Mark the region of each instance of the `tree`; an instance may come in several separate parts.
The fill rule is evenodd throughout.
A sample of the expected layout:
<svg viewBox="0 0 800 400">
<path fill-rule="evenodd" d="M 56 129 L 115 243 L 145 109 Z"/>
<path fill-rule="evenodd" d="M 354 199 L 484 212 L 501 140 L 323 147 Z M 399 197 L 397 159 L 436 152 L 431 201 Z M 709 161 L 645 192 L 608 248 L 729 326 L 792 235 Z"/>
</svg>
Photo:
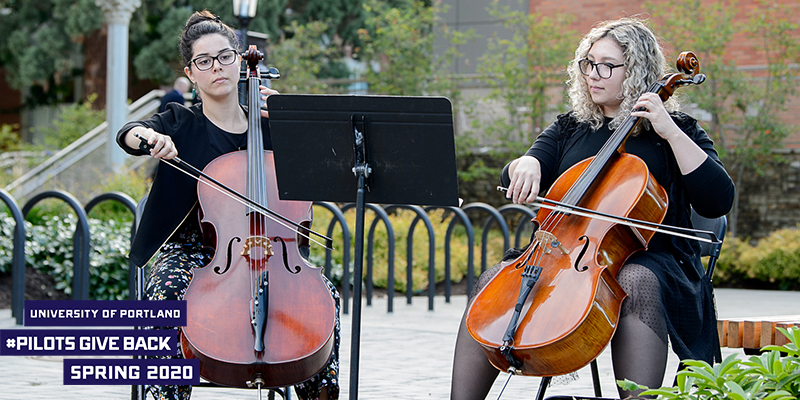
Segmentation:
<svg viewBox="0 0 800 400">
<path fill-rule="evenodd" d="M 493 19 L 503 21 L 508 34 L 504 35 L 496 33 L 488 39 L 487 52 L 478 59 L 477 71 L 481 80 L 490 87 L 488 94 L 466 100 L 463 107 L 470 123 L 466 136 L 459 138 L 459 153 L 466 156 L 474 152 L 474 147 L 485 146 L 491 149 L 489 155 L 496 160 L 506 160 L 520 155 L 526 150 L 549 121 L 544 120 L 548 113 L 554 111 L 563 111 L 566 106 L 564 84 L 567 77 L 566 69 L 580 36 L 573 30 L 563 29 L 570 24 L 570 19 L 562 14 L 550 17 L 511 10 L 495 3 L 488 10 Z M 485 179 L 495 181 L 500 172 L 498 168 L 484 165 L 483 158 L 478 158 L 459 172 L 459 176 L 464 180 Z"/>
<path fill-rule="evenodd" d="M 279 67 L 281 74 L 281 79 L 273 82 L 273 88 L 281 92 L 292 93 L 331 93 L 332 89 L 328 84 L 319 79 L 322 71 L 327 66 L 337 61 L 341 56 L 336 46 L 324 46 L 329 25 L 320 21 L 310 22 L 301 26 L 297 21 L 293 21 L 285 30 L 287 34 L 272 50 L 270 55 L 271 63 Z"/>
<path fill-rule="evenodd" d="M 446 72 L 455 55 L 455 45 L 438 54 L 434 50 L 434 43 L 436 39 L 435 29 L 440 22 L 440 15 L 443 11 L 438 1 L 429 6 L 425 1 L 409 0 L 398 1 L 394 4 L 378 0 L 369 0 L 365 6 L 366 10 L 373 16 L 365 22 L 366 27 L 358 32 L 364 45 L 361 58 L 374 67 L 367 69 L 366 78 L 371 92 L 379 94 L 417 96 L 426 95 L 441 95 L 456 96 L 456 84 Z M 466 36 L 462 33 L 443 29 L 441 34 L 447 36 L 447 40 L 455 44 L 462 42 Z"/>
<path fill-rule="evenodd" d="M 0 44 L 0 66 L 6 67 L 8 83 L 14 88 L 21 90 L 31 87 L 28 103 L 41 104 L 50 104 L 72 100 L 72 79 L 82 71 L 82 58 L 81 45 L 89 35 L 102 27 L 104 20 L 101 10 L 94 4 L 94 0 L 41 0 L 37 1 L 15 0 L 4 1 L 4 7 L 11 13 L 0 15 L 0 37 L 6 38 Z"/>
<path fill-rule="evenodd" d="M 101 37 L 105 19 L 102 10 L 95 5 L 95 0 L 2 0 L 3 7 L 12 12 L 0 15 L 0 35 L 6 39 L 0 43 L 0 66 L 7 68 L 10 85 L 21 90 L 30 89 L 29 106 L 81 100 L 73 98 L 73 78 L 82 74 L 86 64 L 95 64 L 91 69 L 104 71 L 105 57 L 83 57 L 83 46 L 87 39 Z M 234 17 L 231 2 L 216 0 L 143 0 L 142 5 L 133 13 L 130 23 L 130 48 L 133 67 L 132 78 L 168 86 L 182 71 L 183 67 L 178 48 L 178 39 L 186 20 L 192 12 L 207 9 L 236 29 L 240 22 Z M 269 34 L 272 45 L 292 35 L 311 20 L 324 21 L 328 38 L 337 36 L 353 40 L 357 39 L 356 31 L 366 18 L 362 5 L 363 0 L 342 0 L 331 2 L 324 0 L 294 1 L 293 6 L 301 8 L 302 12 L 286 13 L 288 0 L 259 0 L 256 17 L 249 22 L 248 30 Z M 287 37 L 283 29 L 293 21 L 298 22 Z M 85 96 L 103 88 L 93 84 Z M 101 96 L 96 105 L 102 106 L 104 93 L 97 93 Z"/>
<path fill-rule="evenodd" d="M 740 188 L 745 172 L 754 171 L 760 175 L 765 164 L 784 160 L 774 150 L 782 147 L 783 140 L 790 134 L 793 128 L 780 120 L 780 112 L 785 110 L 788 99 L 794 94 L 798 72 L 790 66 L 800 60 L 800 42 L 794 33 L 799 25 L 789 22 L 788 14 L 783 7 L 761 0 L 761 7 L 752 8 L 744 24 L 735 23 L 735 11 L 732 1 L 701 5 L 698 0 L 673 0 L 659 5 L 648 3 L 646 7 L 653 10 L 651 14 L 663 16 L 657 20 L 662 28 L 656 30 L 677 50 L 692 49 L 697 53 L 701 63 L 701 71 L 709 77 L 702 86 L 682 92 L 696 108 L 708 113 L 707 132 L 717 143 L 717 149 L 736 185 Z M 732 42 L 735 32 L 743 32 L 760 43 L 760 47 L 754 50 L 765 58 L 767 65 L 763 73 L 755 74 L 742 71 L 725 53 L 727 45 Z M 733 209 L 729 215 L 729 229 L 732 235 L 736 234 L 739 194 L 737 190 Z"/>
<path fill-rule="evenodd" d="M 473 128 L 500 143 L 499 150 L 520 154 L 526 150 L 549 121 L 544 120 L 545 114 L 554 107 L 563 111 L 564 102 L 554 102 L 552 96 L 565 95 L 563 84 L 567 77 L 566 70 L 579 37 L 576 31 L 564 29 L 571 21 L 569 17 L 558 14 L 552 17 L 546 17 L 540 14 L 512 11 L 507 7 L 499 7 L 496 2 L 488 11 L 493 18 L 504 21 L 504 26 L 511 34 L 511 39 L 504 39 L 495 33 L 488 41 L 487 53 L 480 57 L 477 70 L 492 89 L 483 101 L 496 101 L 503 105 L 504 116 L 489 119 L 483 122 L 473 114 Z"/>
<path fill-rule="evenodd" d="M 233 16 L 232 1 L 204 0 L 177 1 L 173 0 L 144 0 L 142 6 L 134 13 L 131 23 L 131 47 L 135 77 L 144 80 L 149 80 L 162 85 L 171 85 L 173 80 L 183 74 L 183 65 L 178 46 L 180 35 L 189 16 L 195 11 L 208 10 L 219 17 L 224 22 L 234 28 L 239 28 L 239 21 Z M 273 40 L 280 35 L 286 0 L 259 0 L 256 15 L 249 23 L 247 29 L 249 30 L 268 34 Z"/>
</svg>

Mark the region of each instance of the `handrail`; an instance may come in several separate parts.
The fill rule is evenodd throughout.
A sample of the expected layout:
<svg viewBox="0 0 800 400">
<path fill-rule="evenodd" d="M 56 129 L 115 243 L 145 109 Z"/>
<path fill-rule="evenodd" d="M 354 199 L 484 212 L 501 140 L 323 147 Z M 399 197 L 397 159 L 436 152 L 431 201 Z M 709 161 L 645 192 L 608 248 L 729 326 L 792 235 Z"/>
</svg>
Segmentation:
<svg viewBox="0 0 800 400">
<path fill-rule="evenodd" d="M 4 189 L 18 198 L 26 197 L 42 185 L 102 146 L 106 144 L 108 139 L 107 130 L 107 121 L 105 121 L 63 149 L 57 152 L 51 157 L 8 185 Z M 128 120 L 138 120 L 143 119 L 157 110 L 160 104 L 160 97 L 164 95 L 164 90 L 152 90 L 133 103 L 128 106 Z"/>
<path fill-rule="evenodd" d="M 398 204 L 393 204 L 385 207 L 385 212 L 390 213 L 400 209 L 410 210 L 416 214 L 409 227 L 407 235 L 406 255 L 407 267 L 407 286 L 406 290 L 407 304 L 412 304 L 413 288 L 413 233 L 417 223 L 422 220 L 428 232 L 429 259 L 428 276 L 428 309 L 432 311 L 434 306 L 433 299 L 435 292 L 435 236 L 432 224 L 425 211 L 422 207 L 414 205 Z"/>
<path fill-rule="evenodd" d="M 394 288 L 394 261 L 395 241 L 394 230 L 392 226 L 387 212 L 379 206 L 371 209 L 375 212 L 376 216 L 370 226 L 368 233 L 367 256 L 367 272 L 366 276 L 367 284 L 367 306 L 372 305 L 373 279 L 374 243 L 375 230 L 379 221 L 383 223 L 387 233 L 387 312 L 393 312 Z"/>
<path fill-rule="evenodd" d="M 497 222 L 503 235 L 504 241 L 504 249 L 508 249 L 510 243 L 509 230 L 504 218 L 497 209 L 485 203 L 477 202 L 465 204 L 462 208 L 463 212 L 468 212 L 472 210 L 480 210 L 485 212 L 489 215 L 483 227 L 482 240 L 481 263 L 481 274 L 487 269 L 487 255 L 488 233 L 494 222 Z"/>
</svg>

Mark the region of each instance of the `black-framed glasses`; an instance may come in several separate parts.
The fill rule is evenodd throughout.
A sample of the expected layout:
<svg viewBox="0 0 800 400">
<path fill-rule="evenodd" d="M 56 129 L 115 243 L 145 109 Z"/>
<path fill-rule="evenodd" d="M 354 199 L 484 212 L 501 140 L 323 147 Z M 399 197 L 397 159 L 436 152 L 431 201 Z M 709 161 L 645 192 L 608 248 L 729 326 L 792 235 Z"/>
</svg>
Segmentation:
<svg viewBox="0 0 800 400">
<path fill-rule="evenodd" d="M 581 73 L 587 76 L 596 68 L 599 77 L 603 79 L 607 79 L 611 77 L 614 68 L 621 67 L 625 65 L 623 64 L 614 65 L 610 63 L 596 63 L 588 59 L 583 59 L 578 62 L 579 69 Z"/>
<path fill-rule="evenodd" d="M 212 68 L 215 59 L 222 66 L 229 65 L 235 62 L 237 54 L 236 50 L 232 49 L 228 49 L 221 52 L 216 56 L 212 56 L 206 55 L 199 56 L 189 62 L 194 64 L 199 71 L 204 71 Z"/>
</svg>

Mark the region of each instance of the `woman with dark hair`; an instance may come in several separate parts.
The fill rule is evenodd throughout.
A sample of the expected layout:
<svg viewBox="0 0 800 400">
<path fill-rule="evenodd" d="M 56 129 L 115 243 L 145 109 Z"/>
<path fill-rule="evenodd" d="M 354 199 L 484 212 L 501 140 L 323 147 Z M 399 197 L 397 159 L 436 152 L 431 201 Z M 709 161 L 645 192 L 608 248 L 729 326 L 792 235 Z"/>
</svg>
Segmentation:
<svg viewBox="0 0 800 400">
<path fill-rule="evenodd" d="M 572 165 L 596 154 L 623 120 L 630 115 L 642 118 L 642 122 L 625 144 L 626 152 L 639 156 L 668 195 L 669 205 L 663 224 L 690 228 L 691 206 L 702 216 L 713 218 L 725 215 L 732 206 L 734 187 L 706 133 L 692 117 L 676 111 L 678 105 L 674 97 L 663 103 L 658 95 L 646 90 L 667 72 L 665 58 L 656 37 L 642 21 L 628 18 L 600 23 L 582 39 L 568 68 L 571 111 L 558 117 L 556 121 L 540 134 L 526 154 L 510 162 L 502 172 L 501 183 L 508 188 L 507 197 L 515 203 L 530 203 Z M 700 359 L 708 362 L 721 361 L 716 329 L 716 315 L 711 284 L 704 276 L 696 242 L 656 232 L 647 249 L 633 254 L 620 269 L 616 279 L 628 295 L 623 303 L 619 322 L 611 343 L 612 358 L 616 379 L 627 379 L 652 388 L 661 387 L 665 372 L 669 343 L 680 359 Z M 463 319 L 457 338 L 453 368 L 451 399 L 484 399 L 499 372 L 490 363 L 479 345 L 469 334 Z M 521 251 L 510 251 L 501 263 L 481 274 L 471 295 L 471 299 L 495 276 L 503 264 L 516 258 Z M 621 399 L 635 394 L 620 390 Z"/>
<path fill-rule="evenodd" d="M 241 59 L 238 50 L 238 40 L 233 30 L 208 11 L 194 13 L 188 20 L 180 37 L 180 50 L 184 65 L 184 72 L 202 98 L 203 102 L 189 107 L 175 103 L 168 104 L 166 110 L 146 120 L 128 123 L 117 133 L 117 143 L 130 155 L 145 155 L 149 153 L 139 149 L 140 138 L 144 138 L 152 148 L 148 155 L 167 160 L 180 156 L 183 161 L 201 169 L 220 155 L 246 148 L 249 112 L 258 112 L 239 105 L 238 86 Z M 148 300 L 182 300 L 191 281 L 194 269 L 207 265 L 213 256 L 213 251 L 202 245 L 198 214 L 197 181 L 163 163 L 159 163 L 153 185 L 130 251 L 130 258 L 137 266 L 143 266 L 156 255 L 146 283 L 145 295 Z M 339 298 L 335 286 L 325 279 L 329 290 L 335 301 L 336 310 L 333 354 L 326 368 L 310 379 L 294 386 L 300 399 L 338 399 Z M 191 395 L 191 386 L 152 386 L 147 389 L 155 399 L 188 399 Z M 271 149 L 267 110 L 260 110 L 265 151 Z M 262 86 L 260 90 L 264 97 L 277 92 Z M 308 255 L 308 245 L 300 247 L 302 254 Z M 174 357 L 181 358 L 180 350 Z"/>
</svg>

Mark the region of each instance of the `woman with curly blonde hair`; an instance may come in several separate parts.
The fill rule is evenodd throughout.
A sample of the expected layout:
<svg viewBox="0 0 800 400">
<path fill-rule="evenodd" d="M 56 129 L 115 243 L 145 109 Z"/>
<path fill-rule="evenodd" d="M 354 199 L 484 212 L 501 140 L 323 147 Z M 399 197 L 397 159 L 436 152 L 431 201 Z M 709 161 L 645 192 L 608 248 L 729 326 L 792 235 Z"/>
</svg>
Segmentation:
<svg viewBox="0 0 800 400">
<path fill-rule="evenodd" d="M 640 19 L 625 18 L 598 24 L 582 39 L 568 68 L 571 111 L 558 116 L 557 120 L 540 134 L 525 154 L 506 165 L 501 176 L 501 183 L 508 188 L 507 197 L 515 203 L 531 203 L 571 166 L 596 154 L 623 120 L 630 115 L 642 118 L 643 122 L 626 142 L 626 151 L 641 158 L 670 197 L 664 224 L 691 228 L 691 208 L 709 219 L 725 215 L 732 207 L 734 186 L 718 157 L 711 140 L 694 118 L 676 111 L 678 104 L 672 99 L 664 103 L 656 93 L 647 92 L 648 88 L 666 73 L 665 58 L 655 35 Z M 623 303 L 619 324 L 610 344 L 615 375 L 618 380 L 627 379 L 652 388 L 662 386 L 668 353 L 668 342 L 680 359 L 720 360 L 712 286 L 704 275 L 697 244 L 693 241 L 657 233 L 651 239 L 647 250 L 632 254 L 620 270 L 616 278 L 628 295 Z M 484 399 L 498 374 L 477 343 L 468 333 L 464 318 L 459 331 L 455 350 L 451 399 Z M 510 249 L 501 263 L 482 274 L 472 291 L 471 298 L 486 285 L 504 264 L 519 256 L 523 250 Z M 623 399 L 633 394 L 620 390 Z"/>
</svg>

